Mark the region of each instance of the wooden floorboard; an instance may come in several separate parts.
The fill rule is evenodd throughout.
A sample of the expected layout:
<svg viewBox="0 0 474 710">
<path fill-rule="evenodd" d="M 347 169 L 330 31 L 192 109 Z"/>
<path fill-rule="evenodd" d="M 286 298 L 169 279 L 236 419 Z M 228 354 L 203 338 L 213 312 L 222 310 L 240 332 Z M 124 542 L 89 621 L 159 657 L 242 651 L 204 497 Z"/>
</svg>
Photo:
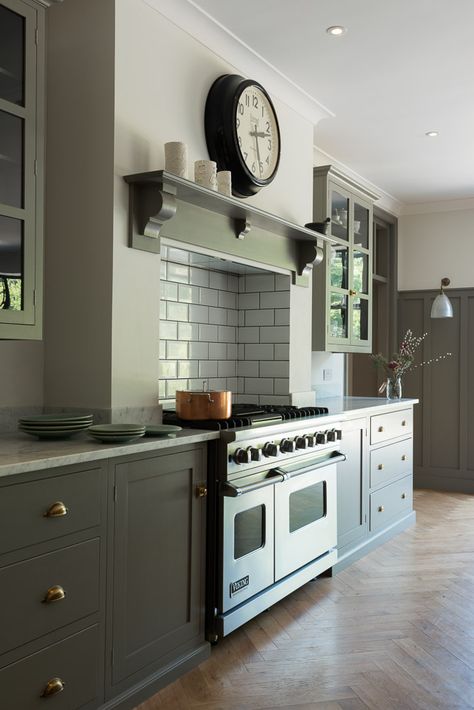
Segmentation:
<svg viewBox="0 0 474 710">
<path fill-rule="evenodd" d="M 207 661 L 139 706 L 136 710 L 464 710 L 474 707 L 474 496 L 422 490 L 414 492 L 417 524 L 333 577 L 309 583 L 218 643 Z"/>
</svg>

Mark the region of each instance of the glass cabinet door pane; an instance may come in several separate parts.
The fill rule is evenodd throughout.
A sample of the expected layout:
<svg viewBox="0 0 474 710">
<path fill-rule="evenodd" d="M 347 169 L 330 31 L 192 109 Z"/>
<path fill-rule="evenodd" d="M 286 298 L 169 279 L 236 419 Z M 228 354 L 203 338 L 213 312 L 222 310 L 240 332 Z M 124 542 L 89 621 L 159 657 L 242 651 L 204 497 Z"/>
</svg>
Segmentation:
<svg viewBox="0 0 474 710">
<path fill-rule="evenodd" d="M 23 119 L 0 110 L 0 203 L 16 207 L 23 207 Z"/>
<path fill-rule="evenodd" d="M 363 341 L 368 340 L 368 299 L 354 297 L 352 300 L 352 340 Z"/>
<path fill-rule="evenodd" d="M 23 310 L 23 223 L 21 220 L 0 216 L 0 309 L 18 311 Z"/>
<path fill-rule="evenodd" d="M 369 210 L 356 202 L 354 204 L 354 246 L 361 247 L 367 249 L 369 248 Z"/>
<path fill-rule="evenodd" d="M 259 505 L 236 514 L 234 520 L 234 559 L 238 559 L 264 546 L 265 542 L 265 505 Z"/>
<path fill-rule="evenodd" d="M 326 515 L 326 484 L 324 480 L 317 483 L 290 494 L 289 499 L 289 532 L 291 533 L 304 527 L 322 518 Z"/>
<path fill-rule="evenodd" d="M 359 293 L 368 294 L 369 276 L 369 255 L 361 252 L 355 251 L 353 254 L 353 289 Z"/>
<path fill-rule="evenodd" d="M 330 248 L 330 285 L 336 287 L 346 289 L 348 288 L 348 258 L 349 252 L 348 247 L 337 245 L 332 245 Z"/>
<path fill-rule="evenodd" d="M 349 232 L 348 225 L 349 221 L 348 217 L 349 213 L 349 199 L 336 191 L 331 191 L 331 233 L 332 235 L 341 239 L 348 240 L 349 236 Z"/>
<path fill-rule="evenodd" d="M 331 293 L 330 308 L 330 315 L 329 332 L 331 337 L 338 338 L 348 338 L 348 296 L 333 292 Z"/>
<path fill-rule="evenodd" d="M 0 98 L 18 105 L 24 105 L 24 18 L 0 4 Z"/>
</svg>

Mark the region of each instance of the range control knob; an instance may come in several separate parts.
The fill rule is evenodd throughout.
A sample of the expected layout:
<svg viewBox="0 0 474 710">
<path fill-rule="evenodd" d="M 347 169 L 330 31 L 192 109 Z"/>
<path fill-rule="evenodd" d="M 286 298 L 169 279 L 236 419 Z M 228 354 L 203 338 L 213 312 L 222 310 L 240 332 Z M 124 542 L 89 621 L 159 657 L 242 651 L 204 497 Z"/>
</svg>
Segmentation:
<svg viewBox="0 0 474 710">
<path fill-rule="evenodd" d="M 289 453 L 294 452 L 296 449 L 296 441 L 294 440 L 284 438 L 280 443 L 280 447 L 282 452 Z"/>
<path fill-rule="evenodd" d="M 327 441 L 330 442 L 335 442 L 336 440 L 336 431 L 337 430 L 333 429 L 326 432 L 327 436 Z"/>
<path fill-rule="evenodd" d="M 337 440 L 341 440 L 342 438 L 342 430 L 336 430 L 336 436 Z"/>
<path fill-rule="evenodd" d="M 296 449 L 304 449 L 308 448 L 309 443 L 308 442 L 308 438 L 310 437 L 304 436 L 299 436 L 295 437 Z"/>
<path fill-rule="evenodd" d="M 316 443 L 319 444 L 326 444 L 327 442 L 327 437 L 326 432 L 316 432 Z"/>
<path fill-rule="evenodd" d="M 270 442 L 266 442 L 263 447 L 262 451 L 264 456 L 267 457 L 273 457 L 278 455 L 280 451 L 279 447 L 277 444 Z"/>
<path fill-rule="evenodd" d="M 314 447 L 316 444 L 316 436 L 312 435 L 308 435 L 305 437 L 308 443 L 308 447 Z"/>
<path fill-rule="evenodd" d="M 247 449 L 237 448 L 233 455 L 233 461 L 237 464 L 242 464 L 251 463 L 251 451 L 249 450 L 251 447 Z"/>
<path fill-rule="evenodd" d="M 250 455 L 251 461 L 261 461 L 262 459 L 262 449 L 250 446 L 248 447 L 247 448 L 247 452 L 250 452 Z"/>
</svg>

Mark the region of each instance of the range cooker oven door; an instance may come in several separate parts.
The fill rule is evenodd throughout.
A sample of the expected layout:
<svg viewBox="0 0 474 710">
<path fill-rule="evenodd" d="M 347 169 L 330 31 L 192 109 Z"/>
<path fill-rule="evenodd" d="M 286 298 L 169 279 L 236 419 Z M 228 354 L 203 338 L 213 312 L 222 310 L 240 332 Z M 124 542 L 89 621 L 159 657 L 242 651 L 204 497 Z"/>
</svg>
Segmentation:
<svg viewBox="0 0 474 710">
<path fill-rule="evenodd" d="M 337 546 L 337 462 L 345 459 L 344 455 L 337 455 L 323 461 L 317 459 L 274 470 L 285 477 L 285 482 L 275 488 L 275 581 L 278 581 Z"/>
<path fill-rule="evenodd" d="M 222 571 L 221 612 L 227 612 L 274 583 L 274 490 L 283 480 L 283 476 L 278 474 L 250 484 L 244 480 L 223 484 L 222 509 L 223 539 L 221 567 Z"/>
</svg>

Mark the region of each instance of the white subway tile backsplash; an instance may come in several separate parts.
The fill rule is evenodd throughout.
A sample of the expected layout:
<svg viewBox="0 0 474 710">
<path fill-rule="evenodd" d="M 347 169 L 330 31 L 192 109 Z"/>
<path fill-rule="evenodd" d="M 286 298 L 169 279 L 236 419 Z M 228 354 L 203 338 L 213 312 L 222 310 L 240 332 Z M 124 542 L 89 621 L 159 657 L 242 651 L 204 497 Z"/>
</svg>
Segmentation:
<svg viewBox="0 0 474 710">
<path fill-rule="evenodd" d="M 161 360 L 159 364 L 159 371 L 160 377 L 165 379 L 172 378 L 177 378 L 177 362 L 173 361 Z"/>
<path fill-rule="evenodd" d="M 227 311 L 225 308 L 221 308 L 209 307 L 209 323 L 212 324 L 223 325 L 227 325 Z"/>
<path fill-rule="evenodd" d="M 238 358 L 239 360 L 243 360 L 245 357 L 245 348 L 246 348 L 245 344 L 239 344 L 238 347 Z"/>
<path fill-rule="evenodd" d="M 252 310 L 246 311 L 245 316 L 245 326 L 273 326 L 275 318 L 274 311 L 273 309 L 269 309 L 263 310 L 257 309 L 259 310 Z"/>
<path fill-rule="evenodd" d="M 260 309 L 260 293 L 239 293 L 238 298 L 238 308 L 241 310 Z"/>
<path fill-rule="evenodd" d="M 228 377 L 227 380 L 226 384 L 226 388 L 230 390 L 233 394 L 238 392 L 238 382 L 239 382 L 238 378 L 234 377 Z"/>
<path fill-rule="evenodd" d="M 189 267 L 185 265 L 176 263 L 169 261 L 167 264 L 167 277 L 166 277 L 168 281 L 184 283 L 189 283 Z"/>
<path fill-rule="evenodd" d="M 269 292 L 260 294 L 260 308 L 289 308 L 290 303 L 289 292 L 285 291 L 279 292 Z"/>
<path fill-rule="evenodd" d="M 160 288 L 160 295 L 161 299 L 168 301 L 178 301 L 178 284 L 176 283 L 165 281 L 161 281 Z"/>
<path fill-rule="evenodd" d="M 289 364 L 287 360 L 283 360 L 279 361 L 274 360 L 270 361 L 264 360 L 260 362 L 260 370 L 259 374 L 263 377 L 289 377 Z"/>
<path fill-rule="evenodd" d="M 237 304 L 237 295 L 234 293 L 226 291 L 218 291 L 218 303 L 219 307 L 231 309 L 235 309 Z"/>
<path fill-rule="evenodd" d="M 197 378 L 199 373 L 199 364 L 197 360 L 189 361 L 182 360 L 178 362 L 178 378 Z"/>
<path fill-rule="evenodd" d="M 174 380 L 167 380 L 167 398 L 174 398 L 177 390 L 188 390 L 188 379 L 176 379 Z"/>
<path fill-rule="evenodd" d="M 260 335 L 258 327 L 239 327 L 238 331 L 238 335 L 240 343 L 260 343 Z"/>
<path fill-rule="evenodd" d="M 209 344 L 201 342 L 189 342 L 189 351 L 188 355 L 189 359 L 194 359 L 201 360 L 208 359 L 209 355 Z"/>
<path fill-rule="evenodd" d="M 236 343 L 236 328 L 228 326 L 218 326 L 218 335 L 217 339 L 219 342 L 230 343 Z"/>
<path fill-rule="evenodd" d="M 217 361 L 199 361 L 199 377 L 216 377 L 218 373 L 217 372 Z"/>
<path fill-rule="evenodd" d="M 189 264 L 191 260 L 189 251 L 178 248 L 172 247 L 166 247 L 166 260 L 169 262 L 174 262 L 180 264 Z"/>
<path fill-rule="evenodd" d="M 275 344 L 275 348 L 274 359 L 277 360 L 284 360 L 289 361 L 289 344 Z"/>
<path fill-rule="evenodd" d="M 290 312 L 288 308 L 284 308 L 280 309 L 275 309 L 275 325 L 289 325 Z"/>
<path fill-rule="evenodd" d="M 290 400 L 290 396 L 280 395 L 273 395 L 275 396 L 267 395 L 259 395 L 259 404 L 272 404 L 277 406 L 280 405 L 287 405 L 291 404 Z"/>
<path fill-rule="evenodd" d="M 197 305 L 191 304 L 189 307 L 189 318 L 192 323 L 208 323 L 209 319 L 209 310 L 208 306 Z"/>
<path fill-rule="evenodd" d="M 209 286 L 209 271 L 201 268 L 194 267 L 190 267 L 189 275 L 190 273 L 189 282 L 190 284 L 198 286 L 207 287 Z"/>
<path fill-rule="evenodd" d="M 237 360 L 238 358 L 238 345 L 235 343 L 228 343 L 226 346 L 227 350 L 226 359 L 231 360 Z"/>
<path fill-rule="evenodd" d="M 238 324 L 239 328 L 245 326 L 245 318 L 246 312 L 244 311 L 240 311 L 239 309 L 238 314 Z"/>
<path fill-rule="evenodd" d="M 166 396 L 166 380 L 162 379 L 160 379 L 159 384 L 159 399 L 164 399 Z"/>
<path fill-rule="evenodd" d="M 189 306 L 185 303 L 180 303 L 171 301 L 167 303 L 167 320 L 184 321 L 188 322 L 188 310 Z"/>
<path fill-rule="evenodd" d="M 274 355 L 274 344 L 245 344 L 245 352 L 244 356 L 246 360 L 269 360 L 273 359 Z"/>
<path fill-rule="evenodd" d="M 160 338 L 159 345 L 159 358 L 161 359 L 165 359 L 166 357 L 166 341 L 161 339 Z"/>
<path fill-rule="evenodd" d="M 163 300 L 160 300 L 160 309 L 159 311 L 160 315 L 160 319 L 165 320 L 166 320 L 167 316 L 167 302 Z"/>
<path fill-rule="evenodd" d="M 254 394 L 266 394 L 273 395 L 273 378 L 263 378 L 259 377 L 257 378 L 245 378 L 244 385 L 245 393 Z"/>
<path fill-rule="evenodd" d="M 167 343 L 167 360 L 180 359 L 186 359 L 188 356 L 188 342 L 184 341 L 173 341 L 169 340 Z"/>
<path fill-rule="evenodd" d="M 245 291 L 248 293 L 253 292 L 257 292 L 274 291 L 275 285 L 275 274 L 252 274 L 245 276 Z"/>
<path fill-rule="evenodd" d="M 216 342 L 218 339 L 218 329 L 222 326 L 210 325 L 199 325 L 199 340 L 201 341 Z"/>
<path fill-rule="evenodd" d="M 189 322 L 188 323 L 182 322 L 178 322 L 178 340 L 184 340 L 188 341 L 195 340 L 197 341 L 199 338 L 199 327 L 197 323 Z"/>
<path fill-rule="evenodd" d="M 227 351 L 228 346 L 224 343 L 209 343 L 209 359 L 214 360 L 223 360 L 228 358 Z"/>
<path fill-rule="evenodd" d="M 282 379 L 276 378 L 274 381 L 274 391 L 275 395 L 280 394 L 285 395 L 289 395 L 289 378 Z"/>
<path fill-rule="evenodd" d="M 168 340 L 166 339 L 177 340 L 177 323 L 172 321 L 160 320 L 159 329 L 159 333 L 160 339 Z"/>
<path fill-rule="evenodd" d="M 239 277 L 235 275 L 231 274 L 227 274 L 227 290 L 237 294 L 238 291 L 238 287 Z"/>
<path fill-rule="evenodd" d="M 227 290 L 227 273 L 220 272 L 214 271 L 210 271 L 210 287 L 215 289 L 222 290 Z"/>
<path fill-rule="evenodd" d="M 227 389 L 227 385 L 226 378 L 210 378 L 209 381 L 209 389 L 216 390 L 225 390 Z"/>
<path fill-rule="evenodd" d="M 290 290 L 290 276 L 279 274 L 275 274 L 275 290 L 279 291 L 282 290 Z"/>
<path fill-rule="evenodd" d="M 167 277 L 167 262 L 161 256 L 160 265 L 160 279 L 164 281 Z"/>
<path fill-rule="evenodd" d="M 231 309 L 227 309 L 226 311 L 227 315 L 227 325 L 237 327 L 238 325 L 238 313 L 240 313 L 236 310 Z"/>
<path fill-rule="evenodd" d="M 289 343 L 289 326 L 277 326 L 273 327 L 260 327 L 260 343 Z"/>
<path fill-rule="evenodd" d="M 246 360 L 242 361 L 238 361 L 237 366 L 237 375 L 244 377 L 259 377 L 259 360 L 254 361 Z"/>
<path fill-rule="evenodd" d="M 179 284 L 178 289 L 178 299 L 180 302 L 193 303 L 199 303 L 199 293 L 200 289 L 198 287 L 185 284 Z"/>
<path fill-rule="evenodd" d="M 218 367 L 217 373 L 219 377 L 235 377 L 237 373 L 236 372 L 236 361 L 229 361 L 225 360 L 223 361 L 218 361 L 217 365 Z"/>
<path fill-rule="evenodd" d="M 200 302 L 202 305 L 213 306 L 218 306 L 218 291 L 213 289 L 205 288 L 200 288 Z"/>
</svg>

